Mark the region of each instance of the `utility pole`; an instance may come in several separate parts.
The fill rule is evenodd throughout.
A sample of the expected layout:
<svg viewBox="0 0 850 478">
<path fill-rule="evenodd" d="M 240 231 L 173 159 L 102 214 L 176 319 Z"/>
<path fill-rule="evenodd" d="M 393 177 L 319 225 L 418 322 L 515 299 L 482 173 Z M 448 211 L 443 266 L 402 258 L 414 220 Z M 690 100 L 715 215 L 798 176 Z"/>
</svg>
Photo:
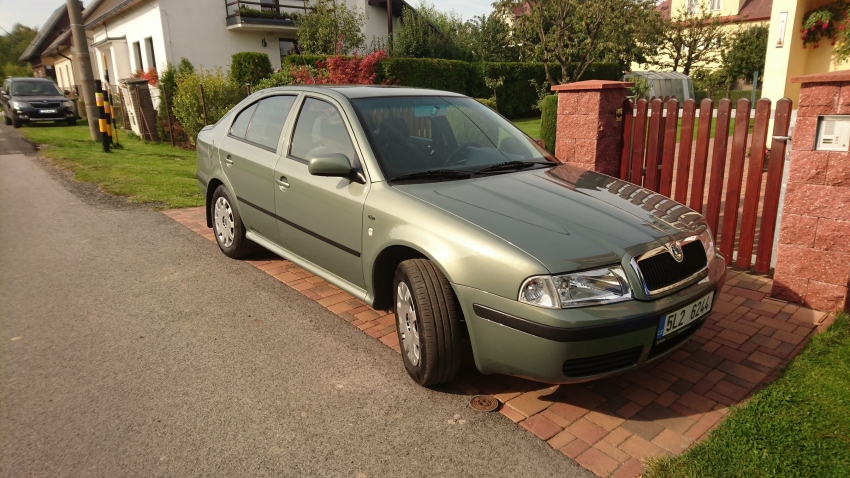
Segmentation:
<svg viewBox="0 0 850 478">
<path fill-rule="evenodd" d="M 94 82 L 88 45 L 84 27 L 82 23 L 82 2 L 78 0 L 66 0 L 73 41 L 73 57 L 79 68 L 81 91 L 86 110 L 86 114 L 92 140 L 96 141 L 100 139 L 98 120 L 98 111 L 96 103 L 94 88 Z"/>
</svg>

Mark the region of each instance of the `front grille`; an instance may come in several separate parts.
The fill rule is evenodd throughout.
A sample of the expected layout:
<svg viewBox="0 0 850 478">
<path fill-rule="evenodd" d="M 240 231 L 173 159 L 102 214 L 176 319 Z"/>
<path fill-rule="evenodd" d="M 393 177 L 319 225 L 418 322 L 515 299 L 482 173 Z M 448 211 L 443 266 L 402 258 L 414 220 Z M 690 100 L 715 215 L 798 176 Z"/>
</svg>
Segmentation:
<svg viewBox="0 0 850 478">
<path fill-rule="evenodd" d="M 706 267 L 707 259 L 704 248 L 699 240 L 682 245 L 683 258 L 682 262 L 677 262 L 670 253 L 665 251 L 637 262 L 639 268 L 645 282 L 646 287 L 650 292 L 659 290 L 682 281 L 695 274 Z"/>
<path fill-rule="evenodd" d="M 642 351 L 642 346 L 629 349 L 607 354 L 575 359 L 571 359 L 564 362 L 563 367 L 563 372 L 566 377 L 581 377 L 597 375 L 618 370 L 636 365 Z"/>
<path fill-rule="evenodd" d="M 37 102 L 32 102 L 28 103 L 34 108 L 41 109 L 55 109 L 60 107 L 60 102 L 48 101 L 39 101 Z"/>
</svg>

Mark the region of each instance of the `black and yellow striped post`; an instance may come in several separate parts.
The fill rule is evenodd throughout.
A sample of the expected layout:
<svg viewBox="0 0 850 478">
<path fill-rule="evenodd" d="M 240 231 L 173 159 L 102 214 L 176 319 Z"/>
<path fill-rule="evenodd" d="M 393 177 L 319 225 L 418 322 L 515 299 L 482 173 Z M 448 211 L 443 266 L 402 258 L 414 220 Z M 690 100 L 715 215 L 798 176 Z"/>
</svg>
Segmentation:
<svg viewBox="0 0 850 478">
<path fill-rule="evenodd" d="M 111 111 L 112 111 L 109 91 L 108 87 L 103 91 L 104 99 L 104 109 L 106 133 L 107 133 L 109 144 L 112 145 L 113 141 L 112 135 L 113 136 L 111 120 Z"/>
<path fill-rule="evenodd" d="M 95 80 L 95 96 L 98 113 L 98 119 L 99 129 L 103 151 L 104 152 L 110 152 L 109 145 L 109 136 L 107 132 L 107 124 L 104 100 L 104 94 L 101 81 L 99 80 Z"/>
</svg>

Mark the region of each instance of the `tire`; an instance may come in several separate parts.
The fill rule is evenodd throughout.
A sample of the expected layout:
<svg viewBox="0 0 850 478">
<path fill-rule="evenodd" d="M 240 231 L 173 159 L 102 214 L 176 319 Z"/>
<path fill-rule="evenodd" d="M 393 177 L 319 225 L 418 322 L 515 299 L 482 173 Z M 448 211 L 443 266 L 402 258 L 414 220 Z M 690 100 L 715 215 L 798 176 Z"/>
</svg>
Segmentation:
<svg viewBox="0 0 850 478">
<path fill-rule="evenodd" d="M 76 126 L 77 122 L 77 120 L 75 119 L 67 119 L 66 122 L 67 125 L 70 126 Z"/>
<path fill-rule="evenodd" d="M 8 114 L 7 115 L 4 111 L 3 117 L 4 115 L 4 121 L 5 125 L 12 125 L 12 121 Z"/>
<path fill-rule="evenodd" d="M 215 191 L 210 205 L 214 231 L 217 243 L 224 254 L 231 258 L 237 259 L 245 257 L 254 252 L 255 246 L 246 237 L 246 230 L 230 193 L 224 185 L 219 185 Z"/>
<path fill-rule="evenodd" d="M 394 287 L 396 326 L 404 365 L 411 378 L 420 385 L 428 387 L 452 380 L 458 373 L 461 363 L 461 331 L 460 320 L 462 315 L 459 303 L 448 281 L 439 269 L 430 261 L 423 259 L 413 259 L 402 262 L 397 268 L 394 279 Z"/>
<path fill-rule="evenodd" d="M 21 120 L 13 116 L 11 119 L 12 126 L 15 128 L 19 128 L 23 125 L 22 124 Z"/>
</svg>

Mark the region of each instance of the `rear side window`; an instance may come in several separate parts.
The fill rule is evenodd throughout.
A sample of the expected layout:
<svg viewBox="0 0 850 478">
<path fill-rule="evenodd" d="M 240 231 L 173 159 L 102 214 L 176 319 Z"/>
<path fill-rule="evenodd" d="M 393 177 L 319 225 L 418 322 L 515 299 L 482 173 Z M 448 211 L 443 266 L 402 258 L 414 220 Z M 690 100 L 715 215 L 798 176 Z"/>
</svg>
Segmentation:
<svg viewBox="0 0 850 478">
<path fill-rule="evenodd" d="M 245 139 L 256 144 L 275 150 L 276 150 L 280 136 L 282 132 L 285 121 L 295 101 L 295 96 L 274 96 L 262 100 L 258 105 L 249 126 Z"/>
<path fill-rule="evenodd" d="M 244 139 L 251 119 L 257 107 L 258 103 L 255 103 L 240 112 L 231 127 L 230 134 L 233 136 Z"/>
</svg>

